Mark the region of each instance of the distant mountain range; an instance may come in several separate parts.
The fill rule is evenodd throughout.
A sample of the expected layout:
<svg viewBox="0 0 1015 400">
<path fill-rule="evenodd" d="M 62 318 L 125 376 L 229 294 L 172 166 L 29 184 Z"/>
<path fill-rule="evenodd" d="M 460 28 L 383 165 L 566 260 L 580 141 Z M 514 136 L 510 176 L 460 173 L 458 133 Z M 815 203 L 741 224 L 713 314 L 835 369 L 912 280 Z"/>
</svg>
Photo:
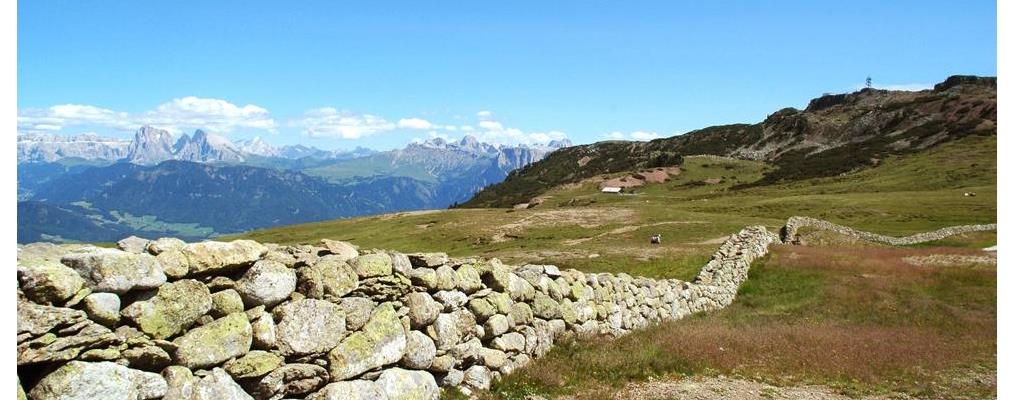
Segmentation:
<svg viewBox="0 0 1015 400">
<path fill-rule="evenodd" d="M 70 137 L 42 135 L 18 135 L 18 241 L 112 241 L 129 234 L 152 236 L 171 235 L 194 239 L 271 226 L 387 212 L 447 207 L 466 200 L 485 186 L 499 182 L 511 171 L 545 157 L 551 151 L 571 144 L 565 140 L 542 146 L 508 146 L 483 143 L 472 137 L 450 142 L 439 138 L 412 144 L 403 149 L 380 152 L 363 148 L 334 152 L 301 145 L 274 147 L 258 139 L 234 143 L 225 137 L 200 130 L 177 138 L 167 131 L 146 126 L 139 129 L 131 142 L 89 135 Z"/>
</svg>

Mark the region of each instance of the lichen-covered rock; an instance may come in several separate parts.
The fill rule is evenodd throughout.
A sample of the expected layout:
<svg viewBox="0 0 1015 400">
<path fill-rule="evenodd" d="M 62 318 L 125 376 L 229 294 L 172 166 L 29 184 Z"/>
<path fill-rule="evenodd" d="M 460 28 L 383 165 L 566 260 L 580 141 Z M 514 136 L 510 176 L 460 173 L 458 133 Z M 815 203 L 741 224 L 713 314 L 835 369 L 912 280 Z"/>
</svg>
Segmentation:
<svg viewBox="0 0 1015 400">
<path fill-rule="evenodd" d="M 512 304 L 509 314 L 513 321 L 517 324 L 527 324 L 531 322 L 533 318 L 533 313 L 531 307 L 527 303 L 520 302 Z"/>
<path fill-rule="evenodd" d="M 176 238 L 167 237 L 149 241 L 147 244 L 147 251 L 153 255 L 157 255 L 170 250 L 179 250 L 186 246 L 186 242 Z"/>
<path fill-rule="evenodd" d="M 355 246 L 346 242 L 326 239 L 322 239 L 321 243 L 329 253 L 343 260 L 348 260 L 359 256 L 359 252 Z"/>
<path fill-rule="evenodd" d="M 434 341 L 438 349 L 447 349 L 456 344 L 461 340 L 463 333 L 459 331 L 458 325 L 454 315 L 447 313 L 441 313 L 432 324 L 426 327 L 426 332 Z"/>
<path fill-rule="evenodd" d="M 447 265 L 443 265 L 435 269 L 436 277 L 435 285 L 437 290 L 446 291 L 454 290 L 457 285 L 457 275 L 454 270 L 454 269 Z"/>
<path fill-rule="evenodd" d="M 276 326 L 276 345 L 280 353 L 285 356 L 314 354 L 327 352 L 336 346 L 344 336 L 346 331 L 346 315 L 340 306 L 323 300 L 311 299 L 304 299 L 283 304 L 274 310 L 275 317 L 278 322 Z"/>
<path fill-rule="evenodd" d="M 266 375 L 277 368 L 283 365 L 284 359 L 277 355 L 264 351 L 255 350 L 249 352 L 242 357 L 226 362 L 223 367 L 232 377 L 236 379 L 257 378 Z"/>
<path fill-rule="evenodd" d="M 408 315 L 410 319 L 410 324 L 413 329 L 420 329 L 430 324 L 435 320 L 442 309 L 442 305 L 435 301 L 429 294 L 421 292 L 416 292 L 406 295 L 403 300 L 408 309 Z"/>
<path fill-rule="evenodd" d="M 346 329 L 350 331 L 359 330 L 370 318 L 376 305 L 371 299 L 362 297 L 347 297 L 340 300 L 339 304 L 346 314 Z"/>
<path fill-rule="evenodd" d="M 156 339 L 165 339 L 176 335 L 189 327 L 212 308 L 212 297 L 206 286 L 195 280 L 188 279 L 162 285 L 155 296 L 148 300 L 135 302 L 127 307 L 122 312 L 123 316 L 137 325 L 141 331 Z"/>
<path fill-rule="evenodd" d="M 175 279 L 186 277 L 189 272 L 190 264 L 186 255 L 180 249 L 171 249 L 159 253 L 155 256 L 156 260 L 163 269 L 164 273 L 170 278 Z"/>
<path fill-rule="evenodd" d="M 286 364 L 274 370 L 262 378 L 258 385 L 259 397 L 275 400 L 288 396 L 298 396 L 310 393 L 325 385 L 329 379 L 328 372 L 322 367 L 311 364 L 297 364 Z"/>
<path fill-rule="evenodd" d="M 253 319 L 252 325 L 253 343 L 253 347 L 259 349 L 270 349 L 276 346 L 277 338 L 276 325 L 271 314 L 261 311 L 259 316 Z"/>
<path fill-rule="evenodd" d="M 515 332 L 511 332 L 495 338 L 491 343 L 491 344 L 495 349 L 507 352 L 522 352 L 525 348 L 525 337 L 521 333 Z"/>
<path fill-rule="evenodd" d="M 212 303 L 212 307 L 210 311 L 211 316 L 217 318 L 230 314 L 244 311 L 244 304 L 242 298 L 236 290 L 232 289 L 227 289 L 211 294 Z"/>
<path fill-rule="evenodd" d="M 202 378 L 194 384 L 191 400 L 253 400 L 253 397 L 244 391 L 242 387 L 233 380 L 227 372 L 220 368 L 214 368 L 210 373 Z"/>
<path fill-rule="evenodd" d="M 433 298 L 442 304 L 444 312 L 449 312 L 460 309 L 468 302 L 469 298 L 465 293 L 458 291 L 439 291 L 433 295 Z"/>
<path fill-rule="evenodd" d="M 99 362 L 95 363 L 72 361 L 45 376 L 29 393 L 29 397 L 34 400 L 86 400 L 109 399 L 133 399 L 144 400 L 161 398 L 166 394 L 167 386 L 165 379 L 158 374 L 136 370 L 111 362 Z"/>
<path fill-rule="evenodd" d="M 236 282 L 236 289 L 247 306 L 251 307 L 262 305 L 270 307 L 288 298 L 296 289 L 297 278 L 295 271 L 280 263 L 274 261 L 262 260 L 257 262 L 243 274 L 242 278 Z"/>
<path fill-rule="evenodd" d="M 373 253 L 359 256 L 349 260 L 349 264 L 354 270 L 360 278 L 368 278 L 389 275 L 392 273 L 392 261 L 390 255 L 383 253 Z"/>
<path fill-rule="evenodd" d="M 334 255 L 329 255 L 320 258 L 316 263 L 310 266 L 300 268 L 298 272 L 299 291 L 309 298 L 322 299 L 336 299 L 346 295 L 357 288 L 359 283 L 359 278 L 355 270 L 346 262 L 346 258 Z"/>
<path fill-rule="evenodd" d="M 128 348 L 121 352 L 122 357 L 126 360 L 131 367 L 143 370 L 154 371 L 158 371 L 169 365 L 172 361 L 170 355 L 163 349 L 157 346 L 150 345 Z"/>
<path fill-rule="evenodd" d="M 414 369 L 429 369 L 436 354 L 436 347 L 432 339 L 422 332 L 415 330 L 411 330 L 407 336 L 407 342 L 405 354 L 400 362 L 403 367 Z"/>
<path fill-rule="evenodd" d="M 378 384 L 372 381 L 362 380 L 355 380 L 351 381 L 347 381 L 331 383 L 327 385 L 319 391 L 307 397 L 306 400 L 388 400 L 386 394 Z"/>
<path fill-rule="evenodd" d="M 132 235 L 126 238 L 117 241 L 117 248 L 124 251 L 132 253 L 146 253 L 149 240 Z"/>
<path fill-rule="evenodd" d="M 45 304 L 60 304 L 72 297 L 85 286 L 85 280 L 74 270 L 54 260 L 30 260 L 19 255 L 17 265 L 17 275 L 20 287 L 27 297 L 36 303 Z"/>
<path fill-rule="evenodd" d="M 511 325 L 508 317 L 502 314 L 496 314 L 485 322 L 483 326 L 485 335 L 488 337 L 494 337 L 502 335 L 510 329 Z"/>
<path fill-rule="evenodd" d="M 61 259 L 62 263 L 74 269 L 88 284 L 94 292 L 111 292 L 122 294 L 134 289 L 154 289 L 165 283 L 167 278 L 155 257 L 148 254 L 137 254 L 112 249 L 94 248 L 87 251 L 67 254 Z"/>
<path fill-rule="evenodd" d="M 405 352 L 406 342 L 406 333 L 393 306 L 388 302 L 377 307 L 369 321 L 365 324 L 361 330 L 350 335 L 328 353 L 329 366 L 332 379 L 337 381 L 351 378 L 359 375 L 371 369 L 394 363 L 400 360 Z"/>
<path fill-rule="evenodd" d="M 191 370 L 185 367 L 176 365 L 172 365 L 162 370 L 162 375 L 166 380 L 168 387 L 167 393 L 162 400 L 189 400 L 193 398 L 194 387 L 197 382 Z"/>
<path fill-rule="evenodd" d="M 488 390 L 492 381 L 491 372 L 487 367 L 480 365 L 474 365 L 466 370 L 464 373 L 463 383 L 471 387 L 481 390 Z"/>
<path fill-rule="evenodd" d="M 188 274 L 192 275 L 207 274 L 234 270 L 251 265 L 268 251 L 267 247 L 251 240 L 237 240 L 230 242 L 223 242 L 209 241 L 187 244 L 180 250 L 188 261 Z"/>
<path fill-rule="evenodd" d="M 205 325 L 192 329 L 174 341 L 179 346 L 176 351 L 175 358 L 179 364 L 189 368 L 204 368 L 217 365 L 234 357 L 241 356 L 249 351 L 252 343 L 252 329 L 245 313 L 234 313 Z"/>
<path fill-rule="evenodd" d="M 479 358 L 483 365 L 495 370 L 500 368 L 507 364 L 508 361 L 507 354 L 500 350 L 485 348 L 480 348 L 478 354 Z"/>
<path fill-rule="evenodd" d="M 398 252 L 388 251 L 387 254 L 391 257 L 392 261 L 392 265 L 393 271 L 399 273 L 403 275 L 407 275 L 412 268 L 412 264 L 407 255 Z"/>
<path fill-rule="evenodd" d="M 413 285 L 424 288 L 428 291 L 437 291 L 437 274 L 433 269 L 425 268 L 414 268 L 406 274 L 410 279 L 410 281 Z"/>
<path fill-rule="evenodd" d="M 89 320 L 83 311 L 60 307 L 40 305 L 20 300 L 17 304 L 17 366 L 48 362 L 63 361 L 74 359 L 83 351 L 119 343 L 119 338 L 107 328 Z"/>
<path fill-rule="evenodd" d="M 439 267 L 448 263 L 449 259 L 447 253 L 416 253 L 407 255 L 413 267 L 426 268 L 434 269 Z"/>
<path fill-rule="evenodd" d="M 485 298 L 496 308 L 498 313 L 504 314 L 508 314 L 511 310 L 514 303 L 510 297 L 507 293 L 499 292 L 490 292 Z"/>
<path fill-rule="evenodd" d="M 90 319 L 108 327 L 114 327 L 119 321 L 121 316 L 120 311 L 121 301 L 118 295 L 111 293 L 92 293 L 85 297 L 83 301 L 83 308 Z"/>
<path fill-rule="evenodd" d="M 390 368 L 381 373 L 380 377 L 375 381 L 386 395 L 388 400 L 435 400 L 439 398 L 440 392 L 433 375 L 425 371 L 412 371 L 399 368 Z"/>
<path fill-rule="evenodd" d="M 474 298 L 468 301 L 468 308 L 476 317 L 479 322 L 483 322 L 494 315 L 498 312 L 497 308 L 486 298 Z"/>
<path fill-rule="evenodd" d="M 456 275 L 457 287 L 462 291 L 468 294 L 476 292 L 484 287 L 479 273 L 476 268 L 470 265 L 463 265 L 456 270 Z"/>
<path fill-rule="evenodd" d="M 533 314 L 537 317 L 545 319 L 555 319 L 561 317 L 561 312 L 560 305 L 550 297 L 540 292 L 536 292 L 531 306 Z"/>
<path fill-rule="evenodd" d="M 507 275 L 508 283 L 509 281 L 507 291 L 513 301 L 528 301 L 532 299 L 536 293 L 534 287 L 526 280 L 513 273 L 508 273 Z"/>
<path fill-rule="evenodd" d="M 454 369 L 449 369 L 441 378 L 439 381 L 439 386 L 446 387 L 457 387 L 463 382 L 464 378 L 464 372 L 460 370 Z"/>
</svg>

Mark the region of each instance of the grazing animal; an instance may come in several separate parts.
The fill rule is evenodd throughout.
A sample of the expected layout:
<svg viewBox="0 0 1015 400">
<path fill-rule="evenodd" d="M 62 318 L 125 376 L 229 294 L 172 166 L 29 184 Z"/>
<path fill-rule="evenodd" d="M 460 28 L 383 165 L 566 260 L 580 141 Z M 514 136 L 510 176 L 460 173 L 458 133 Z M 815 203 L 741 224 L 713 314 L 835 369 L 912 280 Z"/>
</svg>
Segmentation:
<svg viewBox="0 0 1015 400">
<path fill-rule="evenodd" d="M 650 240 L 651 244 L 655 244 L 656 245 L 661 244 L 661 236 L 660 234 L 656 234 L 652 236 L 651 236 Z"/>
</svg>

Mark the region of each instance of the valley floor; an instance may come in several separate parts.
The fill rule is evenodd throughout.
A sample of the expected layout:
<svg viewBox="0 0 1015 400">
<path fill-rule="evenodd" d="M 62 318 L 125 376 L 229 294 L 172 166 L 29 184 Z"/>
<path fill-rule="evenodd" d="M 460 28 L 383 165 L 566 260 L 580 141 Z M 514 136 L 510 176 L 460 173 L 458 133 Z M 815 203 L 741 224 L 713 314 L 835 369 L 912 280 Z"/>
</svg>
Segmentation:
<svg viewBox="0 0 1015 400">
<path fill-rule="evenodd" d="M 486 397 L 520 399 L 530 395 L 572 398 L 672 398 L 730 398 L 741 395 L 762 398 L 798 398 L 803 392 L 818 398 L 864 397 L 955 399 L 996 397 L 996 257 L 983 249 L 996 244 L 996 233 L 966 234 L 931 243 L 904 247 L 878 246 L 805 229 L 804 246 L 776 245 L 767 257 L 755 263 L 734 304 L 721 311 L 658 325 L 617 339 L 585 338 L 557 346 L 551 353 L 496 384 Z M 602 194 L 594 184 L 576 185 L 548 190 L 543 203 L 532 209 L 465 209 L 368 217 L 268 229 L 235 236 L 276 243 L 316 243 L 322 238 L 345 240 L 367 248 L 384 248 L 405 251 L 445 251 L 455 256 L 497 257 L 510 264 L 539 263 L 594 272 L 624 272 L 639 276 L 692 279 L 725 236 L 751 225 L 764 225 L 774 232 L 792 215 L 808 216 L 871 232 L 901 236 L 957 225 L 996 222 L 996 137 L 969 137 L 912 155 L 882 160 L 877 167 L 841 176 L 765 186 L 752 186 L 771 166 L 756 162 L 687 157 L 680 173 L 664 183 L 647 184 L 626 195 Z M 662 234 L 662 245 L 649 244 L 650 235 Z"/>
</svg>

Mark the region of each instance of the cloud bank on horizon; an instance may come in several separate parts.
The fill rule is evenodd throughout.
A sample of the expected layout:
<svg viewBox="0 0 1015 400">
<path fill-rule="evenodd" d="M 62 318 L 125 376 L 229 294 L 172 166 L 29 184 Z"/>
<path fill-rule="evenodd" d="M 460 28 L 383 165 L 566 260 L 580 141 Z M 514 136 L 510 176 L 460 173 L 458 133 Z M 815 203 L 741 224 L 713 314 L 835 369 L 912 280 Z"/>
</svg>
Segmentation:
<svg viewBox="0 0 1015 400">
<path fill-rule="evenodd" d="M 311 109 L 280 124 L 266 108 L 254 104 L 238 105 L 222 99 L 189 96 L 170 100 L 144 112 L 132 113 L 90 105 L 64 104 L 43 108 L 27 108 L 18 110 L 18 134 L 61 134 L 82 133 L 81 129 L 93 129 L 130 132 L 146 124 L 178 134 L 197 128 L 227 135 L 236 131 L 253 131 L 277 134 L 285 127 L 292 128 L 304 137 L 343 140 L 355 140 L 395 131 L 423 133 L 430 137 L 454 138 L 458 136 L 471 135 L 484 142 L 495 144 L 543 144 L 567 138 L 567 134 L 561 131 L 531 132 L 508 126 L 495 119 L 491 111 L 476 112 L 474 124 L 438 124 L 426 119 L 410 116 L 391 120 L 371 113 L 359 113 L 328 106 Z"/>
</svg>

